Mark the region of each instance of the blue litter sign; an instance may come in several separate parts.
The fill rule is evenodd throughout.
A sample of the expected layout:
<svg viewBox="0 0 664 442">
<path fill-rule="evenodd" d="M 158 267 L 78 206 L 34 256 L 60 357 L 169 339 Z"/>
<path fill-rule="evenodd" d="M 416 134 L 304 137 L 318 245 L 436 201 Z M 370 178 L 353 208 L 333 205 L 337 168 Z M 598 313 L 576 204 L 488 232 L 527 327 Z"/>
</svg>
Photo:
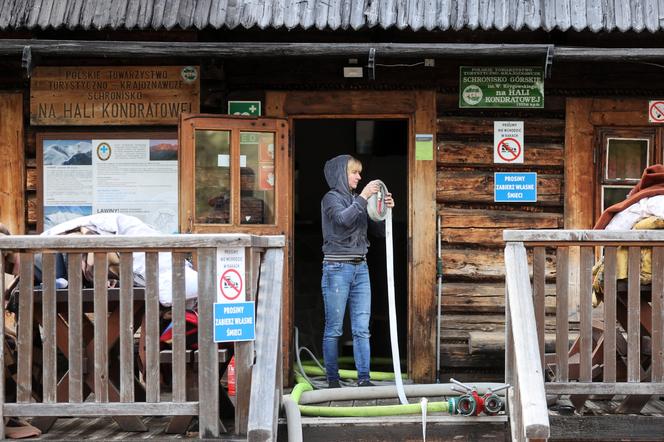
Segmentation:
<svg viewBox="0 0 664 442">
<path fill-rule="evenodd" d="M 518 203 L 525 202 L 537 202 L 537 173 L 533 172 L 517 173 L 496 172 L 494 175 L 494 202 L 514 202 Z"/>
<path fill-rule="evenodd" d="M 255 340 L 255 301 L 250 302 L 218 303 L 214 303 L 214 342 L 224 342 L 247 341 Z"/>
</svg>

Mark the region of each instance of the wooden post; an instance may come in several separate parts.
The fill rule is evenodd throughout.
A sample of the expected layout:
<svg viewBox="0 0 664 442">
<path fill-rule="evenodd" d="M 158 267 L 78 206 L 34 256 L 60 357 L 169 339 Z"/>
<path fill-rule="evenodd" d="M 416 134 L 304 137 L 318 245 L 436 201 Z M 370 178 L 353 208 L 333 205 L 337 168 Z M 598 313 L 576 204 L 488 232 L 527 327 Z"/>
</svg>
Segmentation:
<svg viewBox="0 0 664 442">
<path fill-rule="evenodd" d="M 284 253 L 282 249 L 273 248 L 266 251 L 261 270 L 258 297 L 260 304 L 257 309 L 256 316 L 256 362 L 251 382 L 251 395 L 253 399 L 250 404 L 247 437 L 252 442 L 277 440 L 274 430 L 278 416 L 278 407 L 280 386 L 275 385 L 281 378 L 277 374 L 278 366 L 277 361 L 279 357 L 280 321 L 273 319 L 281 314 L 282 273 L 283 269 Z"/>
<path fill-rule="evenodd" d="M 25 181 L 24 177 L 25 169 L 23 115 L 23 93 L 0 93 L 0 147 L 0 190 L 0 222 L 6 225 L 12 234 L 23 234 L 25 230 L 25 221 L 24 217 L 25 203 L 24 195 Z"/>
<path fill-rule="evenodd" d="M 211 276 L 216 274 L 216 248 L 199 248 L 197 253 L 198 259 L 198 289 L 199 319 L 198 332 L 199 354 L 199 404 L 203 404 L 199 410 L 199 433 L 201 438 L 214 438 L 219 437 L 220 430 L 219 423 L 219 367 L 217 346 L 213 338 L 213 310 L 216 297 L 215 278 Z"/>
<path fill-rule="evenodd" d="M 509 313 L 511 318 L 519 318 L 515 321 L 510 321 L 514 348 L 519 349 L 515 354 L 515 366 L 518 383 L 518 389 L 515 393 L 519 399 L 515 405 L 520 408 L 523 426 L 527 438 L 548 438 L 550 433 L 544 385 L 544 379 L 539 352 L 539 346 L 536 331 L 535 314 L 533 305 L 526 250 L 522 243 L 507 242 L 505 249 L 506 281 L 508 293 Z"/>
</svg>

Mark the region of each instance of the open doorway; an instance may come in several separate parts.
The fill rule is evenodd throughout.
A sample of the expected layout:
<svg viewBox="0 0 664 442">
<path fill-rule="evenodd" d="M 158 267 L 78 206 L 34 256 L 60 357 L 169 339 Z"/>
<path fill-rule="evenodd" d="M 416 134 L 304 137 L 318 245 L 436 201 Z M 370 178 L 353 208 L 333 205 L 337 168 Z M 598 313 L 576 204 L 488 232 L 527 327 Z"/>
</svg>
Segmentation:
<svg viewBox="0 0 664 442">
<path fill-rule="evenodd" d="M 322 338 L 324 323 L 324 310 L 320 284 L 321 280 L 322 246 L 320 203 L 322 197 L 329 189 L 324 179 L 323 170 L 325 161 L 339 154 L 351 154 L 363 162 L 362 180 L 358 187 L 359 191 L 372 179 L 382 179 L 394 197 L 396 204 L 393 215 L 394 272 L 400 354 L 406 360 L 408 288 L 407 237 L 408 203 L 408 119 L 377 119 L 321 118 L 321 119 L 293 119 L 294 197 L 294 323 L 299 331 L 299 345 L 308 347 L 318 357 L 322 357 Z M 370 326 L 372 358 L 391 357 L 384 239 L 369 236 L 370 245 L 368 256 L 372 289 L 372 313 Z M 344 334 L 340 340 L 340 356 L 352 356 L 352 339 L 347 311 Z M 372 370 L 382 368 L 372 363 Z"/>
</svg>

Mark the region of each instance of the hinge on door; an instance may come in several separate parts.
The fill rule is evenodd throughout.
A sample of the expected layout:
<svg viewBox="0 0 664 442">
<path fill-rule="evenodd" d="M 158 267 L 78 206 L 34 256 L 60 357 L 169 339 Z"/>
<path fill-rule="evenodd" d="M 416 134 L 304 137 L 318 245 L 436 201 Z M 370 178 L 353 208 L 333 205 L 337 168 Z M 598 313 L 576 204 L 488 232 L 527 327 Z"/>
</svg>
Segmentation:
<svg viewBox="0 0 664 442">
<path fill-rule="evenodd" d="M 593 148 L 593 164 L 596 164 L 597 162 L 597 148 L 595 148 L 597 147 Z"/>
</svg>

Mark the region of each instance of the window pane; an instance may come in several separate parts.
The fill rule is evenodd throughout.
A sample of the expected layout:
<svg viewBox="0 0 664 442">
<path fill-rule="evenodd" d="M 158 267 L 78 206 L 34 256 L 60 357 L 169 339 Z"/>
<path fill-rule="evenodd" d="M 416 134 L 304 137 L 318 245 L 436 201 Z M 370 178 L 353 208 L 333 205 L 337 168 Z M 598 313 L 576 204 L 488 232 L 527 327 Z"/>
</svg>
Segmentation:
<svg viewBox="0 0 664 442">
<path fill-rule="evenodd" d="M 230 182 L 231 172 L 230 145 L 230 131 L 195 130 L 195 223 L 230 224 L 231 190 Z"/>
<path fill-rule="evenodd" d="M 607 141 L 607 161 L 605 178 L 621 180 L 630 179 L 639 179 L 643 171 L 648 165 L 648 139 L 631 139 L 609 138 Z"/>
<path fill-rule="evenodd" d="M 627 195 L 632 188 L 632 186 L 603 186 L 602 189 L 603 198 L 602 207 L 602 211 L 614 204 L 621 202 L 627 198 Z"/>
<path fill-rule="evenodd" d="M 274 224 L 274 199 L 275 173 L 274 162 L 275 134 L 263 132 L 241 132 L 240 137 L 240 168 L 241 184 L 240 220 L 241 224 Z"/>
</svg>

